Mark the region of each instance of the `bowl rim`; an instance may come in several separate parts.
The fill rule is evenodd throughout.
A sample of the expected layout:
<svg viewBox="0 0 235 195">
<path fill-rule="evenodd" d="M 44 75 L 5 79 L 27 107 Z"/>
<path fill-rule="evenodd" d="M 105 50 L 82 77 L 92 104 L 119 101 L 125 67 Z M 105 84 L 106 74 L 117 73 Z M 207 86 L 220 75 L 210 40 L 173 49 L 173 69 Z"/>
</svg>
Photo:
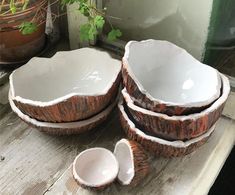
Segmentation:
<svg viewBox="0 0 235 195">
<path fill-rule="evenodd" d="M 123 99 L 121 99 L 118 104 L 118 107 L 122 115 L 127 122 L 129 128 L 145 140 L 161 144 L 161 145 L 165 145 L 170 146 L 176 148 L 184 148 L 188 147 L 193 144 L 198 142 L 203 139 L 210 136 L 213 132 L 215 129 L 216 124 L 215 124 L 205 133 L 195 138 L 185 141 L 180 140 L 170 141 L 154 136 L 149 135 L 145 133 L 141 130 L 135 126 L 134 122 L 130 119 L 125 110 L 123 104 Z"/>
<path fill-rule="evenodd" d="M 202 63 L 196 59 L 184 49 L 170 42 L 165 40 L 161 40 L 147 39 L 148 40 L 136 41 L 130 41 L 126 44 L 124 56 L 123 55 L 122 62 L 123 68 L 126 69 L 128 75 L 132 78 L 136 85 L 139 91 L 155 104 L 164 104 L 168 106 L 174 106 L 187 107 L 185 108 L 192 107 L 201 107 L 206 106 L 216 100 L 220 95 L 221 81 L 218 70 L 217 70 L 210 66 L 206 64 Z M 128 57 L 129 59 L 130 51 L 130 46 L 133 44 L 145 44 L 150 42 L 155 42 L 167 44 L 179 49 L 183 52 L 190 56 L 196 61 L 210 69 L 213 69 L 217 74 L 217 80 L 218 80 L 215 92 L 215 94 L 208 99 L 207 100 L 188 103 L 177 103 L 170 101 L 165 101 L 161 99 L 155 98 L 147 91 L 139 81 L 130 67 Z"/>
<path fill-rule="evenodd" d="M 84 94 L 77 92 L 70 93 L 60 97 L 54 99 L 49 101 L 36 101 L 25 98 L 18 95 L 16 97 L 15 92 L 15 90 L 13 82 L 14 78 L 14 75 L 21 69 L 25 68 L 27 66 L 34 66 L 32 62 L 34 60 L 52 60 L 54 57 L 56 60 L 57 55 L 56 54 L 50 58 L 36 57 L 31 58 L 27 63 L 13 71 L 10 75 L 9 78 L 10 89 L 12 94 L 12 99 L 15 101 L 33 106 L 37 106 L 41 107 L 52 106 L 67 100 L 68 99 L 75 96 L 86 97 L 95 97 L 105 95 L 107 94 L 109 90 L 110 90 L 117 80 L 121 71 L 121 61 L 112 57 L 108 52 L 93 48 L 85 47 L 86 48 L 75 49 L 77 50 L 65 51 L 61 51 L 58 53 L 78 52 L 82 52 L 87 50 L 89 52 L 98 52 L 103 55 L 108 57 L 115 62 L 116 67 L 119 63 L 119 68 L 117 68 L 117 70 L 114 74 L 114 78 L 112 78 L 104 89 L 98 93 L 94 94 Z M 55 66 L 55 63 L 53 63 L 53 66 Z"/>
<path fill-rule="evenodd" d="M 11 96 L 11 92 L 9 89 L 8 98 L 9 102 L 12 109 L 21 119 L 35 126 L 40 127 L 53 128 L 74 129 L 88 125 L 93 123 L 97 121 L 101 118 L 110 113 L 115 106 L 118 101 L 119 97 L 119 95 L 117 95 L 116 99 L 103 110 L 97 114 L 87 119 L 82 120 L 78 121 L 70 122 L 65 122 L 59 123 L 47 122 L 39 121 L 35 119 L 30 117 L 22 112 L 15 104 Z"/>
<path fill-rule="evenodd" d="M 132 147 L 128 139 L 124 138 L 122 138 L 122 139 L 118 141 L 115 145 L 114 150 L 114 152 L 113 152 L 119 164 L 119 169 L 121 168 L 120 164 L 116 156 L 116 154 L 117 148 L 119 144 L 124 144 L 128 147 L 130 155 L 131 160 L 131 164 L 134 170 L 133 169 L 133 174 L 127 181 L 123 182 L 123 181 L 119 179 L 118 175 L 117 174 L 117 178 L 121 181 L 123 185 L 129 185 L 132 181 L 136 174 L 135 171 L 136 171 L 135 169 L 134 156 Z"/>
<path fill-rule="evenodd" d="M 220 106 L 227 100 L 230 90 L 230 86 L 229 81 L 227 77 L 221 73 L 220 74 L 220 75 L 222 79 L 222 93 L 221 95 L 212 105 L 205 109 L 200 112 L 187 115 L 176 115 L 170 116 L 166 114 L 162 113 L 155 112 L 138 106 L 134 104 L 134 101 L 133 101 L 128 93 L 125 87 L 122 91 L 122 94 L 127 104 L 127 106 L 136 111 L 149 116 L 154 117 L 158 117 L 162 118 L 166 120 L 170 120 L 174 121 L 176 120 L 178 121 L 193 120 L 191 119 L 195 120 L 201 117 L 206 115 L 211 112 L 215 110 Z"/>
<path fill-rule="evenodd" d="M 73 167 L 72 169 L 73 175 L 75 179 L 76 180 L 81 184 L 90 187 L 98 187 L 103 186 L 110 183 L 116 179 L 119 171 L 119 164 L 114 154 L 109 150 L 105 148 L 101 147 L 93 147 L 95 148 L 90 148 L 83 151 L 78 154 L 74 160 L 72 166 Z M 76 164 L 80 157 L 82 155 L 87 152 L 91 151 L 93 150 L 102 150 L 106 152 L 108 156 L 109 155 L 114 161 L 115 163 L 115 168 L 114 173 L 111 178 L 110 178 L 106 181 L 104 183 L 96 184 L 88 183 L 88 182 L 83 180 L 79 175 L 75 168 Z"/>
</svg>

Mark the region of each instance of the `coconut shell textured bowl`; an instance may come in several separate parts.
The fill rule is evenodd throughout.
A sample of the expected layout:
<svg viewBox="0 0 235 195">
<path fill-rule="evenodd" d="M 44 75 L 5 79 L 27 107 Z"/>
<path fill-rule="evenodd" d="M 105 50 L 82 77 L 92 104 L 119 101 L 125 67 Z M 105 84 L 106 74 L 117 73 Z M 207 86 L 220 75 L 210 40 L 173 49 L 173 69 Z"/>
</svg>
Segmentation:
<svg viewBox="0 0 235 195">
<path fill-rule="evenodd" d="M 129 116 L 124 108 L 122 100 L 121 100 L 118 105 L 120 114 L 120 119 L 122 127 L 124 130 L 128 138 L 137 142 L 142 145 L 145 149 L 157 156 L 170 157 L 176 157 L 185 155 L 190 153 L 194 151 L 200 146 L 204 144 L 208 139 L 214 130 L 215 126 L 211 127 L 206 133 L 196 138 L 186 141 L 170 141 L 160 138 L 146 134 L 145 132 L 136 127 L 136 126 L 129 117 Z"/>
<path fill-rule="evenodd" d="M 149 166 L 148 157 L 145 152 L 142 146 L 133 140 L 122 139 L 116 143 L 114 151 L 114 154 L 117 159 L 119 163 L 119 172 L 117 177 L 119 182 L 123 185 L 128 185 L 135 186 L 139 184 L 146 176 L 149 172 Z"/>
<path fill-rule="evenodd" d="M 99 147 L 95 148 L 88 149 L 80 153 L 75 159 L 73 163 L 73 167 L 72 169 L 74 178 L 82 187 L 94 190 L 102 190 L 108 186 L 113 183 L 113 182 L 116 178 L 118 173 L 119 167 L 118 163 L 113 153 L 110 151 L 104 148 L 97 148 Z"/>
<path fill-rule="evenodd" d="M 222 81 L 222 93 L 220 97 L 210 106 L 202 111 L 198 113 L 180 116 L 169 116 L 165 114 L 154 112 L 140 107 L 136 105 L 132 100 L 130 96 L 125 89 L 121 91 L 128 109 L 135 121 L 140 127 L 153 134 L 159 137 L 170 140 L 188 140 L 201 135 L 211 128 L 219 118 L 221 116 L 224 106 L 229 94 L 230 90 L 230 85 L 227 77 L 221 74 Z"/>
<path fill-rule="evenodd" d="M 99 113 L 87 119 L 73 122 L 56 123 L 46 122 L 39 121 L 30 117 L 19 110 L 14 103 L 13 99 L 12 101 L 10 90 L 9 92 L 9 99 L 10 105 L 13 111 L 14 112 L 25 122 L 29 125 L 45 133 L 53 135 L 65 135 L 78 134 L 89 131 L 90 130 L 96 127 L 107 119 L 109 115 L 116 105 L 119 98 L 118 97 L 120 96 L 117 96 L 115 101 L 114 101 L 103 110 Z"/>
<path fill-rule="evenodd" d="M 117 179 L 122 185 L 128 185 L 135 186 L 140 183 L 141 180 L 146 177 L 149 172 L 149 165 L 148 158 L 142 146 L 133 140 L 122 139 L 115 144 L 114 154 L 108 150 L 104 148 L 91 148 L 84 151 L 79 154 L 75 159 L 73 163 L 73 175 L 78 184 L 83 187 L 94 190 L 103 190 Z"/>
<path fill-rule="evenodd" d="M 125 54 L 122 61 L 122 69 L 123 81 L 128 93 L 129 93 L 135 104 L 143 108 L 156 112 L 164 113 L 168 115 L 184 115 L 199 112 L 207 107 L 215 101 L 220 95 L 221 81 L 217 70 L 198 61 L 183 49 L 167 41 L 153 40 L 138 41 L 129 41 L 125 48 Z"/>
<path fill-rule="evenodd" d="M 68 122 L 86 119 L 102 111 L 109 103 L 112 97 L 116 95 L 121 77 L 121 64 L 119 60 L 114 59 L 106 52 L 91 48 L 83 48 L 81 49 L 58 53 L 50 59 L 44 58 L 33 58 L 25 65 L 14 71 L 10 76 L 10 86 L 12 97 L 12 99 L 17 107 L 24 113 L 31 117 L 41 121 L 52 122 Z"/>
</svg>

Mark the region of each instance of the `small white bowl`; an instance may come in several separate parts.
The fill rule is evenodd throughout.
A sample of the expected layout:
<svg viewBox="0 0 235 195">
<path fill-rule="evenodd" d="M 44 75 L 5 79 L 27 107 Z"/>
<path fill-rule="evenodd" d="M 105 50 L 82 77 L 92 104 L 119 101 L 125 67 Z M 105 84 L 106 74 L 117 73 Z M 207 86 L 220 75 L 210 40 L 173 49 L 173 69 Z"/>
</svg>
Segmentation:
<svg viewBox="0 0 235 195">
<path fill-rule="evenodd" d="M 117 162 L 116 158 L 112 152 L 104 148 L 101 148 L 98 147 L 94 148 L 88 149 L 80 153 L 75 159 L 73 163 L 73 174 L 74 178 L 82 187 L 94 189 L 98 190 L 102 190 L 103 189 L 112 183 L 116 178 L 118 174 L 119 168 L 118 162 Z"/>
<path fill-rule="evenodd" d="M 25 65 L 15 70 L 10 76 L 10 87 L 13 101 L 19 109 L 31 117 L 41 121 L 52 122 L 68 122 L 86 119 L 98 113 L 102 110 L 109 104 L 111 99 L 116 95 L 121 77 L 121 62 L 113 58 L 106 52 L 91 48 L 84 48 L 65 52 L 60 52 L 51 58 L 33 58 Z"/>
<path fill-rule="evenodd" d="M 200 111 L 217 99 L 220 95 L 221 81 L 217 70 L 207 65 L 201 63 L 183 49 L 167 41 L 153 40 L 149 39 L 144 41 L 129 41 L 125 48 L 125 54 L 122 61 L 123 65 L 122 73 L 125 86 L 135 103 L 144 108 L 157 112 L 164 113 L 170 115 L 178 115 L 187 114 Z"/>
</svg>

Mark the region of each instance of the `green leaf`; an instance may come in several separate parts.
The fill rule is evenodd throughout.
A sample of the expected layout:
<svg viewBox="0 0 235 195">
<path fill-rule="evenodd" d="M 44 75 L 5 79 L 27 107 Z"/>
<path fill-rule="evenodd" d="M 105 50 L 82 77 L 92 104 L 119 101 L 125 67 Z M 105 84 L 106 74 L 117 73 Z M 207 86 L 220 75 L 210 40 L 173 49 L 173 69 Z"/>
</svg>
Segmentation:
<svg viewBox="0 0 235 195">
<path fill-rule="evenodd" d="M 86 3 L 80 3 L 78 11 L 79 9 L 80 13 L 87 17 L 90 15 L 89 10 L 89 8 Z"/>
<path fill-rule="evenodd" d="M 93 25 L 91 25 L 91 26 L 88 33 L 89 39 L 90 40 L 92 40 L 93 41 L 98 33 L 98 32 L 95 26 Z"/>
<path fill-rule="evenodd" d="M 99 29 L 102 29 L 105 23 L 104 17 L 99 15 L 98 15 L 94 18 L 94 22 L 95 26 Z"/>
<path fill-rule="evenodd" d="M 87 23 L 88 24 L 81 25 L 80 28 L 80 40 L 83 41 L 88 41 L 89 39 L 89 33 L 91 26 L 91 24 Z"/>
<path fill-rule="evenodd" d="M 31 34 L 37 30 L 37 25 L 35 23 L 29 22 L 23 22 L 19 27 L 20 31 L 23 35 L 27 35 Z"/>
<path fill-rule="evenodd" d="M 122 36 L 122 32 L 118 29 L 112 29 L 108 34 L 108 41 L 110 42 L 114 41 L 118 38 Z"/>
</svg>

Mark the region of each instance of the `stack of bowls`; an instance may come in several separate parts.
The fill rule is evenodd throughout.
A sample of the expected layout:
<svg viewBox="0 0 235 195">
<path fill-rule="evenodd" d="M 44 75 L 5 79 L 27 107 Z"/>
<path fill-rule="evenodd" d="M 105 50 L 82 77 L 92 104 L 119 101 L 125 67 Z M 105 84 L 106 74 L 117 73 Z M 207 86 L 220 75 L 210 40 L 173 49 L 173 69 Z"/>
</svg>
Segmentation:
<svg viewBox="0 0 235 195">
<path fill-rule="evenodd" d="M 214 130 L 216 121 L 219 119 L 230 91 L 230 87 L 228 79 L 222 74 L 213 68 L 198 61 L 183 49 L 167 41 L 152 40 L 140 41 L 142 42 L 132 41 L 125 46 L 125 53 L 122 63 L 122 70 L 123 82 L 125 87 L 122 91 L 123 98 L 119 103 L 119 108 L 122 127 L 130 138 L 142 144 L 148 150 L 155 154 L 167 157 L 184 155 L 193 151 L 198 147 L 205 143 Z"/>
<path fill-rule="evenodd" d="M 40 58 L 36 57 L 31 59 L 28 63 L 14 71 L 10 76 L 10 80 L 9 101 L 13 111 L 23 120 L 30 125 L 35 127 L 42 131 L 52 134 L 69 134 L 80 133 L 92 129 L 105 120 L 114 107 L 117 102 L 117 96 L 121 75 L 121 64 L 119 60 L 114 59 L 106 52 L 90 48 L 85 48 L 72 51 L 58 52 L 51 58 Z"/>
</svg>

